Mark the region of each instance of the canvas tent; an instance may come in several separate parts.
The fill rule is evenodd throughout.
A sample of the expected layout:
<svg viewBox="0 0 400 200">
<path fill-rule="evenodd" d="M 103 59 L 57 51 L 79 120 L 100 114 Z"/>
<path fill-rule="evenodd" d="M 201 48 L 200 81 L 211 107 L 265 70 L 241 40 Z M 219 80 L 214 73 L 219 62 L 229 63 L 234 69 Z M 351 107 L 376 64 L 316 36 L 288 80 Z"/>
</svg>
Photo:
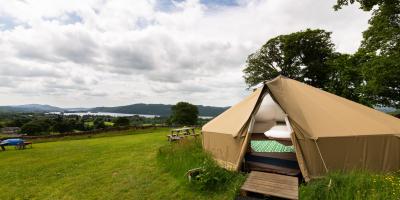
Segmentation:
<svg viewBox="0 0 400 200">
<path fill-rule="evenodd" d="M 289 124 L 291 132 L 291 141 L 294 147 L 299 166 L 303 176 L 307 180 L 322 176 L 330 171 L 339 170 L 364 169 L 375 171 L 392 171 L 400 169 L 400 119 L 313 87 L 285 77 L 281 76 L 267 82 L 242 101 L 232 107 L 202 127 L 204 149 L 209 151 L 220 165 L 228 169 L 235 170 L 239 169 L 248 146 L 251 134 L 259 123 L 256 116 L 260 114 L 259 110 L 264 98 L 270 96 L 284 113 Z M 264 124 L 264 128 L 273 126 Z"/>
</svg>

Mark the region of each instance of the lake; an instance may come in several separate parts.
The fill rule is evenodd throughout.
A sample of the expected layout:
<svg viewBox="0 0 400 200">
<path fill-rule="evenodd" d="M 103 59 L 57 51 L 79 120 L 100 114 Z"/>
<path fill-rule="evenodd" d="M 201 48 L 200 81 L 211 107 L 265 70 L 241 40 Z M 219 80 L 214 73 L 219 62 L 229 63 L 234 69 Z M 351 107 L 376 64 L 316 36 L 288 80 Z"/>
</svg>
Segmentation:
<svg viewBox="0 0 400 200">
<path fill-rule="evenodd" d="M 74 115 L 83 116 L 87 115 L 100 116 L 104 116 L 121 117 L 127 117 L 137 115 L 141 117 L 150 118 L 161 117 L 158 115 L 138 114 L 130 114 L 120 113 L 102 112 L 73 112 L 69 113 L 63 113 L 64 116 L 65 115 Z M 211 119 L 214 117 L 210 116 L 199 116 L 199 118 L 204 119 Z M 46 114 L 56 114 L 61 115 L 62 113 L 60 112 L 50 112 Z"/>
<path fill-rule="evenodd" d="M 74 115 L 83 116 L 87 115 L 100 116 L 104 116 L 121 117 L 126 117 L 133 116 L 137 115 L 141 117 L 150 118 L 160 117 L 159 115 L 155 115 L 139 114 L 128 114 L 120 113 L 102 112 L 74 112 L 70 113 L 63 113 L 64 116 L 65 115 Z M 49 112 L 49 114 L 56 114 L 61 115 L 62 113 L 60 112 Z"/>
</svg>

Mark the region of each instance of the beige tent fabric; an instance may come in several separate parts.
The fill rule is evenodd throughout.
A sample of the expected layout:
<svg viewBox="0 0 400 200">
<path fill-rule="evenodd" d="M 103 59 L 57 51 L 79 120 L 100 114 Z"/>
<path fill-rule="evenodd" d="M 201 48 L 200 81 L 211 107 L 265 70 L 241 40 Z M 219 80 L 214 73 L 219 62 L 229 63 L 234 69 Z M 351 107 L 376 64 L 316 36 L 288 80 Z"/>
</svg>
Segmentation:
<svg viewBox="0 0 400 200">
<path fill-rule="evenodd" d="M 244 100 L 233 106 L 209 122 L 202 127 L 202 132 L 211 132 L 223 134 L 228 134 L 234 137 L 236 137 L 242 129 L 245 124 L 249 119 L 257 102 L 260 97 L 264 87 L 262 87 L 257 89 L 257 90 L 247 97 Z"/>
<path fill-rule="evenodd" d="M 304 177 L 307 181 L 313 178 L 321 177 L 330 171 L 360 169 L 382 172 L 383 171 L 395 171 L 400 169 L 400 129 L 400 120 L 386 114 L 307 85 L 281 76 L 267 83 L 268 87 L 273 97 L 288 115 L 294 131 L 292 138 L 300 168 Z"/>
<path fill-rule="evenodd" d="M 229 134 L 225 134 L 209 132 L 202 131 L 203 135 L 203 148 L 209 152 L 221 167 L 223 167 L 229 170 L 237 170 L 237 166 L 240 165 L 241 160 L 240 159 L 240 154 L 243 146 L 244 146 L 246 137 L 233 137 Z"/>
<path fill-rule="evenodd" d="M 382 135 L 378 136 L 357 136 L 345 137 L 321 138 L 316 141 L 312 139 L 295 139 L 296 154 L 300 165 L 300 168 L 306 180 L 320 177 L 331 171 L 336 171 L 360 169 L 379 172 L 396 171 L 400 169 L 400 140 L 398 137 L 391 135 Z M 302 156 L 300 159 L 298 155 Z"/>
<path fill-rule="evenodd" d="M 261 103 L 262 98 L 267 90 L 273 98 L 287 115 L 293 130 L 292 139 L 301 171 L 306 180 L 323 176 L 329 171 L 360 169 L 376 171 L 395 171 L 400 169 L 400 120 L 389 115 L 310 86 L 284 77 L 280 76 L 266 83 L 266 88 L 260 88 L 242 101 L 229 109 L 202 127 L 203 137 L 203 147 L 213 155 L 220 165 L 228 169 L 237 170 L 242 162 L 244 151 L 248 144 L 251 133 L 246 132 L 251 119 Z"/>
<path fill-rule="evenodd" d="M 335 137 L 342 136 L 365 135 L 394 134 L 400 134 L 400 120 L 394 117 L 373 109 L 324 91 L 294 80 L 280 76 L 267 83 L 268 87 L 274 98 L 293 121 L 300 125 L 306 135 L 305 137 L 316 139 L 322 137 Z"/>
<path fill-rule="evenodd" d="M 203 148 L 211 153 L 220 166 L 230 170 L 238 170 L 242 160 L 250 138 L 246 128 L 248 124 L 250 117 L 260 98 L 263 91 L 263 87 L 261 87 L 243 100 L 215 118 L 202 127 L 203 139 Z"/>
</svg>

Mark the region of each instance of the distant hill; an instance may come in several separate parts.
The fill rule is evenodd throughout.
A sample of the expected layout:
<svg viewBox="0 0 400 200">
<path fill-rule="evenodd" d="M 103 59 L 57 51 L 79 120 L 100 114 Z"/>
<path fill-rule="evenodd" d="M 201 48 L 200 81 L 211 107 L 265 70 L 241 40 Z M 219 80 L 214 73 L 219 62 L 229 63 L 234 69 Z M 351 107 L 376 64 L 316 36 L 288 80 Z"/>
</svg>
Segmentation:
<svg viewBox="0 0 400 200">
<path fill-rule="evenodd" d="M 90 109 L 87 111 L 94 112 L 112 112 L 116 113 L 135 114 L 145 114 L 154 115 L 169 116 L 171 113 L 171 106 L 173 105 L 159 104 L 144 104 L 140 103 L 142 104 L 135 104 L 123 106 L 111 107 L 98 107 Z M 202 116 L 216 116 L 224 111 L 229 107 L 215 107 L 209 106 L 197 105 L 197 106 L 199 110 L 199 115 Z"/>
<path fill-rule="evenodd" d="M 65 110 L 62 108 L 52 106 L 48 105 L 36 104 L 27 104 L 25 105 L 7 106 L 0 106 L 0 112 L 61 112 Z"/>
<path fill-rule="evenodd" d="M 82 108 L 63 108 L 47 105 L 35 104 L 31 104 L 12 106 L 0 106 L 0 112 L 77 112 L 81 111 L 84 112 L 88 111 L 93 112 L 110 112 L 114 113 L 135 114 L 145 114 L 152 115 L 169 116 L 171 113 L 171 105 L 161 104 L 148 104 L 138 103 L 140 104 L 135 104 L 123 106 L 109 107 Z M 199 111 L 199 116 L 216 116 L 224 111 L 229 107 L 217 107 L 198 105 Z"/>
</svg>

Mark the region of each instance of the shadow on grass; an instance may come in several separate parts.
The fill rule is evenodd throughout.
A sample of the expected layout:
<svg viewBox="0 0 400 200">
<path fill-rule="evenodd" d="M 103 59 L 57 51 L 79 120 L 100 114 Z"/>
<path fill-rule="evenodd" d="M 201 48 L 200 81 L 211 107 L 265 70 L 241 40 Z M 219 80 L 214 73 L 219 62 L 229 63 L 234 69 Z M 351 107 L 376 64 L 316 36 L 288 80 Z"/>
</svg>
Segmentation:
<svg viewBox="0 0 400 200">
<path fill-rule="evenodd" d="M 177 143 L 170 143 L 160 148 L 157 156 L 160 166 L 174 177 L 179 180 L 183 186 L 190 188 L 191 191 L 195 191 L 201 194 L 205 194 L 209 195 L 212 193 L 226 193 L 233 196 L 237 194 L 238 190 L 245 179 L 245 175 L 241 173 L 228 171 L 218 166 L 209 154 L 205 153 L 202 148 L 201 139 L 197 138 L 188 138 Z M 187 171 L 194 168 L 202 168 L 202 172 L 189 182 L 187 177 L 185 175 Z"/>
</svg>

